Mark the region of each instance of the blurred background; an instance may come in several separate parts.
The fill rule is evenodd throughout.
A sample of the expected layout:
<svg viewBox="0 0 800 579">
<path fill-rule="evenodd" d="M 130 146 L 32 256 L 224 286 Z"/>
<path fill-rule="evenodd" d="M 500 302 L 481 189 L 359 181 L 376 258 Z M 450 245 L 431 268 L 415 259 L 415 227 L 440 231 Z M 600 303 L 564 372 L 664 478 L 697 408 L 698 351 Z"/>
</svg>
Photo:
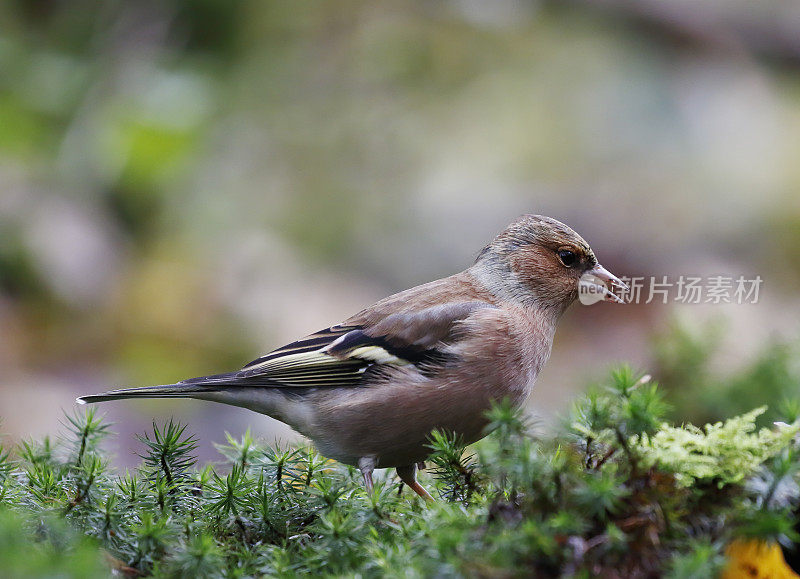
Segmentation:
<svg viewBox="0 0 800 579">
<path fill-rule="evenodd" d="M 551 358 L 530 400 L 530 413 L 550 425 L 575 395 L 620 361 L 652 374 L 667 386 L 675 420 L 711 420 L 763 404 L 779 410 L 798 397 L 798 324 L 800 314 L 800 3 L 783 0 L 562 1 L 509 0 L 272 2 L 249 0 L 14 0 L 0 3 L 0 418 L 6 441 L 57 433 L 76 396 L 122 386 L 157 384 L 234 369 L 273 348 L 347 317 L 380 297 L 466 268 L 489 239 L 520 213 L 546 213 L 571 225 L 591 243 L 603 264 L 618 275 L 760 275 L 764 280 L 757 304 L 659 304 L 574 306 L 564 317 Z M 215 459 L 213 443 L 249 428 L 269 441 L 294 437 L 285 426 L 248 411 L 200 402 L 128 401 L 102 405 L 118 434 L 113 450 L 120 464 L 137 463 L 135 434 L 173 416 L 198 435 L 203 460 Z"/>
</svg>

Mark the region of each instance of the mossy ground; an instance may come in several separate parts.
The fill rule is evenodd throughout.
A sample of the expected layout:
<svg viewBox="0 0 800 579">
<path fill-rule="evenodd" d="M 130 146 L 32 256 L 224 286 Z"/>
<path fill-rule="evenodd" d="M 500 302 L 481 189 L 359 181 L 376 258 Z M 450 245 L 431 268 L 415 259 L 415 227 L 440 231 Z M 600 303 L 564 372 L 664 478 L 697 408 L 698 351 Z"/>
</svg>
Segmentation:
<svg viewBox="0 0 800 579">
<path fill-rule="evenodd" d="M 277 448 L 261 445 L 246 433 L 218 447 L 225 460 L 222 465 L 199 467 L 192 457 L 194 442 L 184 426 L 168 423 L 141 437 L 143 463 L 134 472 L 116 473 L 103 455 L 101 442 L 111 431 L 93 411 L 68 418 L 69 433 L 57 444 L 48 440 L 25 443 L 0 457 L 0 559 L 11 577 L 108 576 L 110 567 L 130 576 L 185 577 L 294 576 L 307 573 L 329 576 L 524 576 L 713 577 L 726 566 L 725 548 L 736 539 L 756 538 L 791 546 L 796 537 L 799 470 L 796 416 L 787 416 L 784 424 L 757 429 L 755 411 L 718 425 L 674 427 L 662 422 L 668 408 L 658 387 L 623 367 L 576 402 L 559 433 L 532 437 L 522 415 L 502 403 L 491 411 L 493 434 L 467 450 L 444 432 L 431 438 L 433 453 L 422 479 L 441 500 L 427 505 L 391 476 L 379 480 L 372 496 L 365 493 L 358 471 L 327 460 L 308 448 Z"/>
</svg>

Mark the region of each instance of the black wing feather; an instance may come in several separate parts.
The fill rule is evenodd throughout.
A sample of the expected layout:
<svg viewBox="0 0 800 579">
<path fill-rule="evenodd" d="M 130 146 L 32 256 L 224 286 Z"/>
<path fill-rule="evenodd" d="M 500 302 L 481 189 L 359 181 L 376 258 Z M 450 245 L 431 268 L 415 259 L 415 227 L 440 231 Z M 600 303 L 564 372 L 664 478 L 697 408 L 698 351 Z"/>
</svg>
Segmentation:
<svg viewBox="0 0 800 579">
<path fill-rule="evenodd" d="M 331 343 L 340 337 L 357 328 L 356 326 L 337 325 L 319 331 L 306 337 L 274 350 L 269 353 L 254 360 L 244 366 L 243 370 L 289 354 L 310 352 L 321 348 Z"/>
<path fill-rule="evenodd" d="M 478 309 L 494 306 L 481 302 L 463 302 L 437 305 L 417 312 L 409 312 L 388 316 L 373 324 L 346 323 L 327 328 L 277 349 L 249 363 L 238 372 L 188 380 L 181 383 L 208 386 L 261 386 L 297 388 L 353 387 L 361 384 L 368 369 L 373 366 L 393 366 L 414 365 L 426 374 L 434 371 L 450 359 L 441 349 L 442 343 L 451 340 L 454 323 L 465 318 Z"/>
</svg>

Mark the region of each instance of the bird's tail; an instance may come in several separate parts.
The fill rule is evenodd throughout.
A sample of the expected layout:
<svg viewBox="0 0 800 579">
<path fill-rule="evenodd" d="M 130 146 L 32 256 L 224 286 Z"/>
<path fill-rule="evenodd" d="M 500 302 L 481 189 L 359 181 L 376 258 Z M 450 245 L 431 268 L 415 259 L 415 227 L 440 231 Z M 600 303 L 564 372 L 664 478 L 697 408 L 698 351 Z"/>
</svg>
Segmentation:
<svg viewBox="0 0 800 579">
<path fill-rule="evenodd" d="M 84 404 L 114 400 L 134 398 L 192 398 L 222 390 L 226 387 L 236 383 L 237 378 L 236 373 L 230 373 L 191 379 L 172 384 L 144 387 L 117 389 L 102 393 L 77 397 L 76 402 L 80 404 Z"/>
</svg>

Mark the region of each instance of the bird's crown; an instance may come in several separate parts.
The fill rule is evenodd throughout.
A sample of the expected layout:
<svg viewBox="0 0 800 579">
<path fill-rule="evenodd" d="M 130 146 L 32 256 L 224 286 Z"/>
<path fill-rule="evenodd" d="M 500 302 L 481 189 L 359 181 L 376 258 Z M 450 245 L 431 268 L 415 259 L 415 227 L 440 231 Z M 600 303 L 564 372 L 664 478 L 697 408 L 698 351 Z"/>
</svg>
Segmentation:
<svg viewBox="0 0 800 579">
<path fill-rule="evenodd" d="M 526 245 L 535 244 L 551 248 L 555 250 L 563 246 L 571 246 L 577 248 L 580 252 L 596 262 L 594 254 L 588 243 L 581 236 L 568 226 L 557 220 L 546 216 L 530 214 L 525 214 L 516 219 L 479 253 L 476 262 L 491 255 L 505 255 Z"/>
</svg>

